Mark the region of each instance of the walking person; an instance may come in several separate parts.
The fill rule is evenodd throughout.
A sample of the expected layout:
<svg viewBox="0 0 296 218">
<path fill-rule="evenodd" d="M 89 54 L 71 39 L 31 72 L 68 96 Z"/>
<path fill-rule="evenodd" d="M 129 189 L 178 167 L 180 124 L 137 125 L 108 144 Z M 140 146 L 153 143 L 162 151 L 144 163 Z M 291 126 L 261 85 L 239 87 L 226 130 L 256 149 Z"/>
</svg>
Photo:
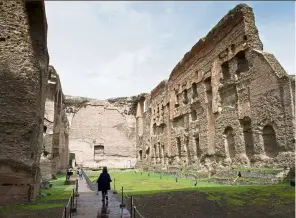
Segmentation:
<svg viewBox="0 0 296 218">
<path fill-rule="evenodd" d="M 78 168 L 78 175 L 80 179 L 83 179 L 82 174 L 82 169 L 80 168 Z"/>
<path fill-rule="evenodd" d="M 101 191 L 102 193 L 102 201 L 105 202 L 105 198 L 108 202 L 108 192 L 106 191 L 110 190 L 110 182 L 112 182 L 111 178 L 107 170 L 107 167 L 103 167 L 102 173 L 100 175 L 97 181 L 98 185 L 98 191 Z"/>
</svg>

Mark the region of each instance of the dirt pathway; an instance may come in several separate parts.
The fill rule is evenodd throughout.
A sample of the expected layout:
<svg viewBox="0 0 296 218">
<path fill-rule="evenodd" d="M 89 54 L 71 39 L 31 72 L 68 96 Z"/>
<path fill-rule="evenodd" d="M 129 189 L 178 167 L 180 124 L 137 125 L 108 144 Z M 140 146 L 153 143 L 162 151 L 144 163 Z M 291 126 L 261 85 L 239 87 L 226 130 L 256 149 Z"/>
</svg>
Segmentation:
<svg viewBox="0 0 296 218">
<path fill-rule="evenodd" d="M 80 218 L 130 218 L 130 214 L 126 208 L 121 209 L 120 206 L 120 202 L 118 202 L 116 198 L 111 191 L 108 192 L 109 200 L 108 205 L 107 203 L 103 204 L 101 200 L 101 193 L 98 194 L 89 188 L 85 179 L 78 179 L 78 185 L 79 183 L 78 189 L 79 195 L 77 205 L 77 212 L 71 217 Z"/>
</svg>

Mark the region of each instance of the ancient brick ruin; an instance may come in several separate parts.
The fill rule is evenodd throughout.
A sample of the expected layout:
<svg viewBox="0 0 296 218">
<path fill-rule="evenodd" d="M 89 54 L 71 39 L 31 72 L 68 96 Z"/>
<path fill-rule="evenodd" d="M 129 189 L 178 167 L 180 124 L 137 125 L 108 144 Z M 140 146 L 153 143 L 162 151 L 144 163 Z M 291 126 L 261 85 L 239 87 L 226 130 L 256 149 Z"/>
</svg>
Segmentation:
<svg viewBox="0 0 296 218">
<path fill-rule="evenodd" d="M 135 142 L 136 141 L 135 134 L 135 117 L 136 99 L 135 97 L 104 100 L 97 100 L 78 97 L 66 96 L 65 105 L 67 109 L 67 114 L 70 124 L 70 138 L 69 138 L 71 157 L 73 162 L 73 166 L 77 165 L 83 167 L 96 168 L 104 166 L 107 166 L 111 168 L 122 168 L 131 166 L 134 166 L 136 161 Z"/>
<path fill-rule="evenodd" d="M 177 65 L 173 70 L 168 80 L 162 81 L 150 94 L 143 94 L 139 96 L 136 118 L 137 122 L 137 155 L 139 163 L 152 164 L 170 167 L 192 166 L 193 170 L 203 170 L 210 171 L 218 169 L 225 169 L 231 166 L 294 166 L 295 140 L 294 136 L 295 128 L 294 112 L 295 106 L 295 77 L 287 74 L 273 55 L 263 51 L 263 45 L 259 38 L 258 31 L 255 25 L 254 16 L 251 8 L 244 4 L 240 4 L 232 10 L 203 38 L 199 40 Z"/>
<path fill-rule="evenodd" d="M 10 1 L 0 0 L 0 7 L 0 100 L 0 174 L 0 205 L 15 203 L 25 203 L 34 199 L 39 192 L 40 182 L 51 178 L 57 171 L 65 168 L 68 164 L 67 119 L 63 110 L 63 95 L 58 77 L 53 68 L 48 67 L 49 59 L 47 48 L 47 25 L 43 1 Z M 43 133 L 46 137 L 43 142 Z"/>
<path fill-rule="evenodd" d="M 48 81 L 45 94 L 46 99 L 45 102 L 44 129 L 44 135 L 42 151 L 41 159 L 40 164 L 42 179 L 44 181 L 51 179 L 53 175 L 62 170 L 66 169 L 69 165 L 69 126 L 68 121 L 64 107 L 64 100 L 65 98 L 62 91 L 61 84 L 58 75 L 53 66 L 49 66 L 48 75 Z"/>
<path fill-rule="evenodd" d="M 172 71 L 168 80 L 162 81 L 152 92 L 133 97 L 102 100 L 97 100 L 80 97 L 64 96 L 60 80 L 55 68 L 49 65 L 49 58 L 47 50 L 47 25 L 43 1 L 10 1 L 0 0 L 0 171 L 0 205 L 27 202 L 35 198 L 39 191 L 40 182 L 50 180 L 53 175 L 71 165 L 95 168 L 105 165 L 116 168 L 130 167 L 136 164 L 140 167 L 150 165 L 157 166 L 170 170 L 170 167 L 191 167 L 196 171 L 210 171 L 229 168 L 233 166 L 264 166 L 289 167 L 294 166 L 295 136 L 295 77 L 287 74 L 272 54 L 264 52 L 255 24 L 253 10 L 243 3 L 232 10 L 203 38 L 188 52 Z"/>
</svg>

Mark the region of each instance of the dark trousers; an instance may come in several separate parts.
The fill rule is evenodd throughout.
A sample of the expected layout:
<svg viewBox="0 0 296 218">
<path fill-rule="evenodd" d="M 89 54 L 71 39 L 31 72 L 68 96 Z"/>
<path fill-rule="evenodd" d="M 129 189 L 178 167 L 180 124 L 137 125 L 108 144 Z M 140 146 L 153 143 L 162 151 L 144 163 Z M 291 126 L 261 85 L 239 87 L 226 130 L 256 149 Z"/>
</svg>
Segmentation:
<svg viewBox="0 0 296 218">
<path fill-rule="evenodd" d="M 108 197 L 107 193 L 108 195 L 107 190 L 103 190 L 101 191 L 102 193 L 102 198 L 104 201 L 106 197 Z"/>
</svg>

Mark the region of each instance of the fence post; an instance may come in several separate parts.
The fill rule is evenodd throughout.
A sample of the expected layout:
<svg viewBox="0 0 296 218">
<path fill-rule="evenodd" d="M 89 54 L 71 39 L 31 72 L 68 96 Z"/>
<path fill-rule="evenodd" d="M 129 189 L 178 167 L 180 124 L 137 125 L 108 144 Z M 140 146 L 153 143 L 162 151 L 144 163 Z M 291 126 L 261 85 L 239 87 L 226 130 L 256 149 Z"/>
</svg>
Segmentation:
<svg viewBox="0 0 296 218">
<path fill-rule="evenodd" d="M 72 196 L 70 197 L 72 197 L 71 208 L 71 212 L 76 212 L 76 209 L 78 208 L 76 208 L 74 203 L 75 199 L 75 193 L 73 188 L 72 192 Z"/>
<path fill-rule="evenodd" d="M 117 194 L 115 183 L 115 177 L 114 179 L 114 189 L 113 194 Z"/>
<path fill-rule="evenodd" d="M 125 204 L 123 202 L 123 185 L 121 190 L 122 194 L 122 197 L 121 195 L 122 200 L 120 205 L 120 209 L 121 208 L 125 207 Z"/>
<path fill-rule="evenodd" d="M 131 218 L 133 215 L 133 196 L 131 196 L 131 208 L 130 206 L 131 210 Z"/>
<path fill-rule="evenodd" d="M 67 218 L 67 207 L 64 207 L 64 214 L 63 218 Z"/>
<path fill-rule="evenodd" d="M 76 179 L 75 190 L 75 197 L 79 197 L 78 188 L 78 179 Z"/>
<path fill-rule="evenodd" d="M 133 216 L 134 214 L 133 218 L 136 218 L 136 208 L 137 207 L 133 206 Z"/>
</svg>

